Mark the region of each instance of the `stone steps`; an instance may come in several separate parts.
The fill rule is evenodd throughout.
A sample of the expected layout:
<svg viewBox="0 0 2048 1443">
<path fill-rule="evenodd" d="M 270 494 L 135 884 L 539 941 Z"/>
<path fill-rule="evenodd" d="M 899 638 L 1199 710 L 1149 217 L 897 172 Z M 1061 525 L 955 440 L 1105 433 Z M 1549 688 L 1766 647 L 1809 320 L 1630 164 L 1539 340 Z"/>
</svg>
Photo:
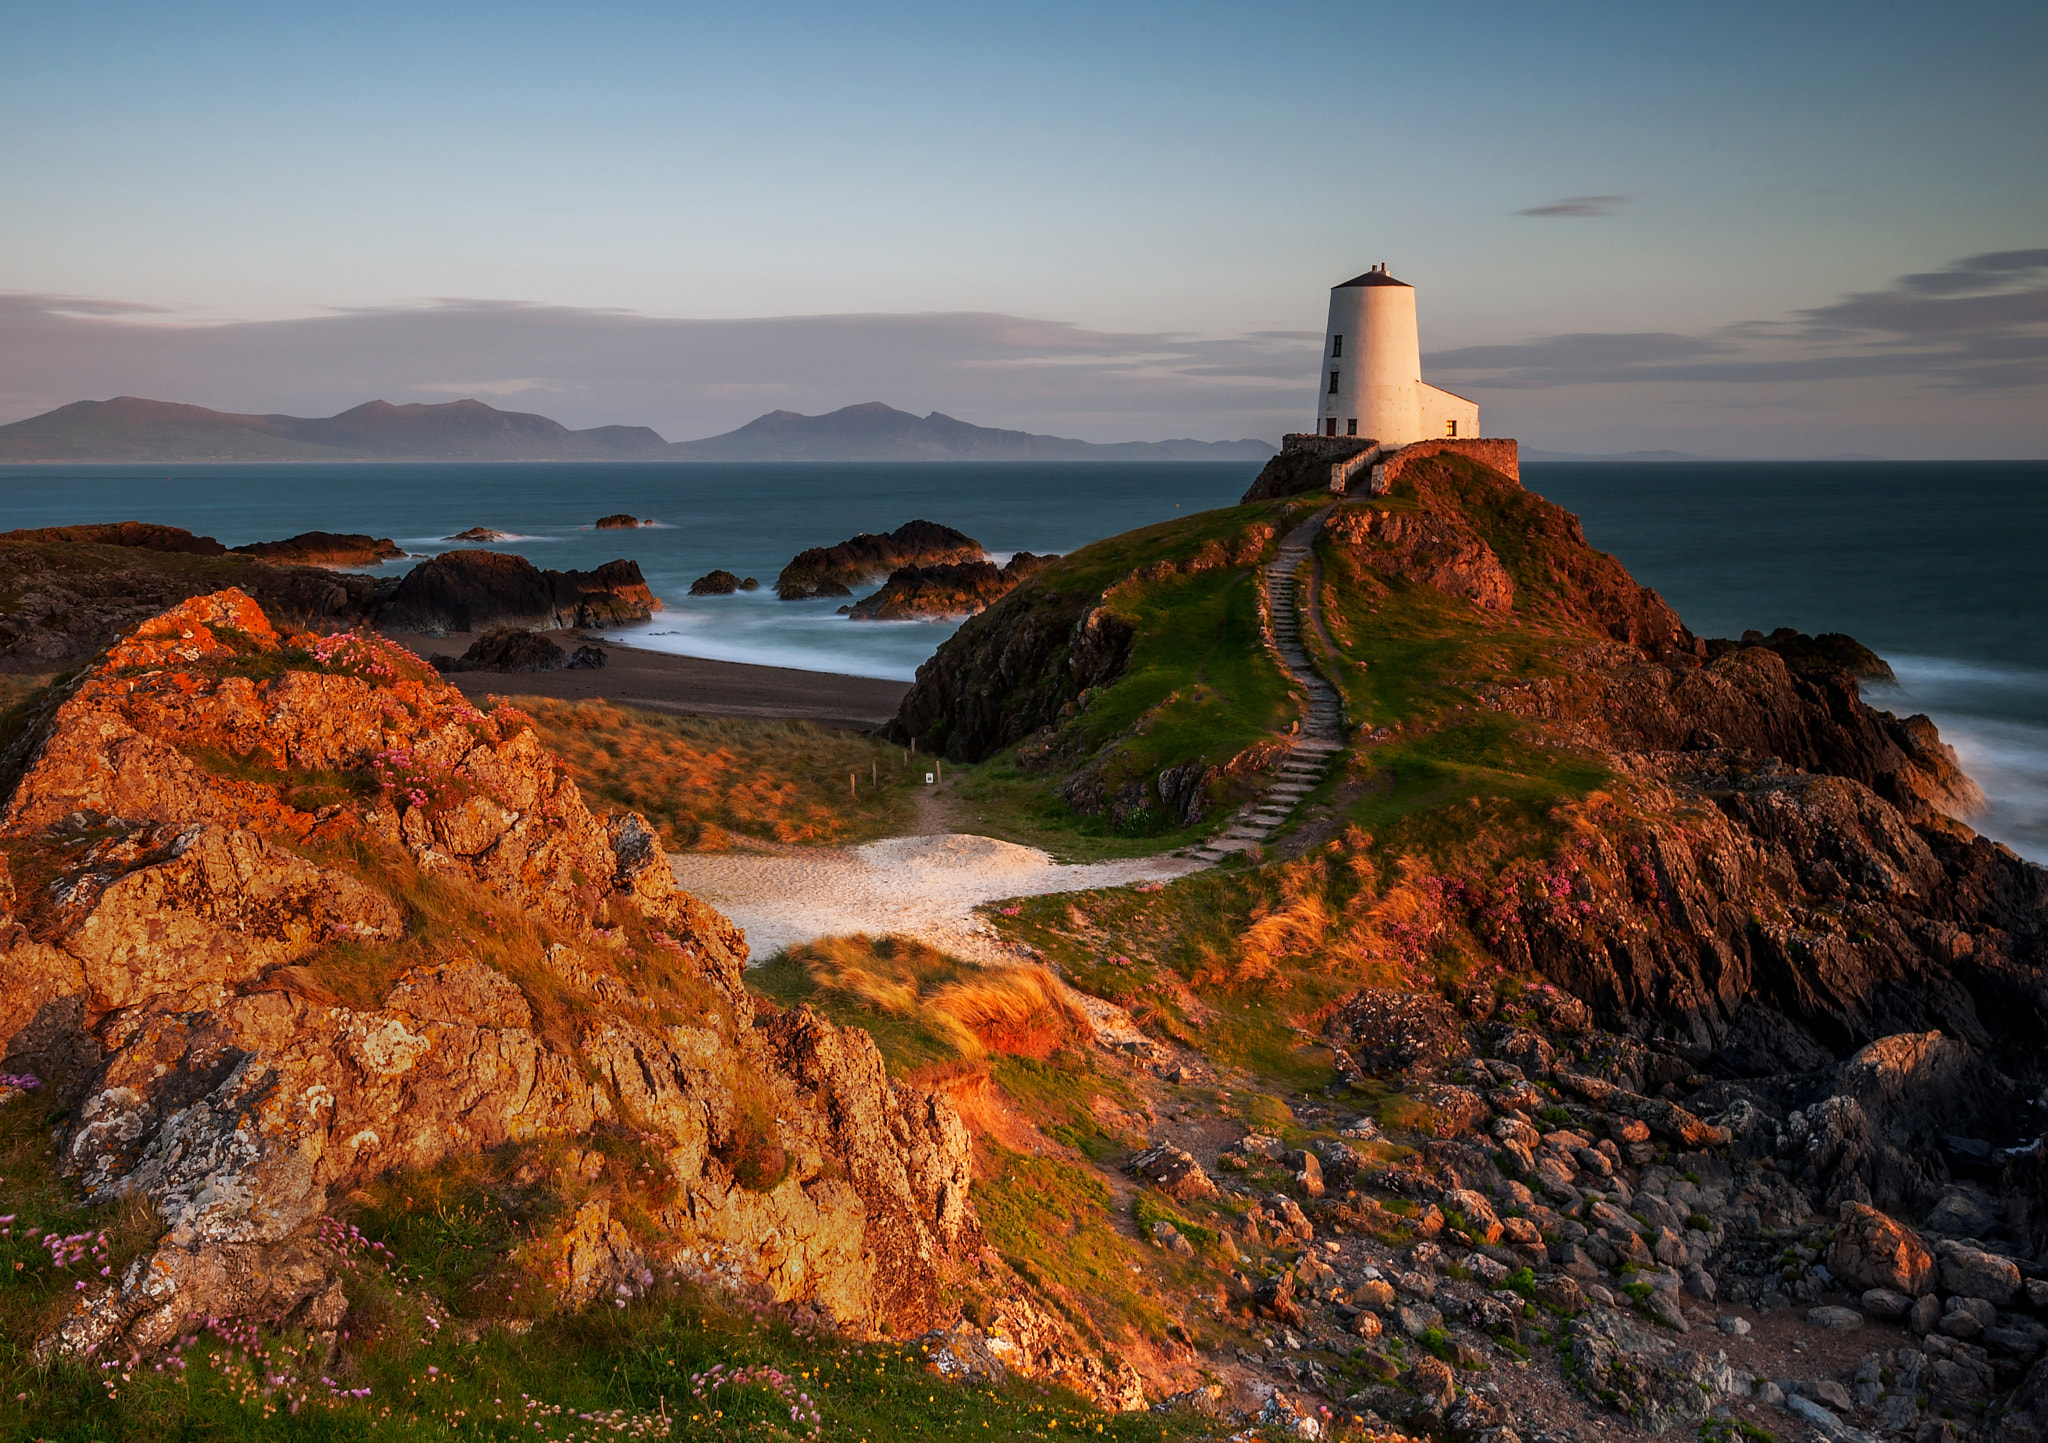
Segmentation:
<svg viewBox="0 0 2048 1443">
<path fill-rule="evenodd" d="M 1299 731 L 1288 757 L 1278 766 L 1278 781 L 1259 800 L 1247 806 L 1224 832 L 1193 850 L 1192 856 L 1212 863 L 1262 844 L 1273 836 L 1328 773 L 1333 759 L 1344 750 L 1342 701 L 1336 689 L 1316 671 L 1302 640 L 1302 606 L 1297 597 L 1297 572 L 1312 554 L 1313 537 L 1328 513 L 1320 511 L 1283 540 L 1274 560 L 1264 568 L 1262 579 L 1267 599 L 1268 638 L 1288 675 L 1309 698 Z"/>
</svg>

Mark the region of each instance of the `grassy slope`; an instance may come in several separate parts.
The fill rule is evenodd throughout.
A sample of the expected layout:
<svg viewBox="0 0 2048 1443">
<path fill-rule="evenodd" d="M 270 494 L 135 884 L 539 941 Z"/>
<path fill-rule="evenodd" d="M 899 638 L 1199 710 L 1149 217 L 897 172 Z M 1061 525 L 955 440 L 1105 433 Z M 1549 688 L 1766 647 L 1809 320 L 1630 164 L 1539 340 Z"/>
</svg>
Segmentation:
<svg viewBox="0 0 2048 1443">
<path fill-rule="evenodd" d="M 719 850 L 741 837 L 795 844 L 846 845 L 902 833 L 912 824 L 917 786 L 904 751 L 842 729 L 807 723 L 668 716 L 610 703 L 517 697 L 514 703 L 531 715 L 547 748 L 559 756 L 593 807 L 642 811 L 671 850 Z"/>
<path fill-rule="evenodd" d="M 1325 614 L 1335 652 L 1309 639 L 1343 692 L 1361 741 L 1304 804 L 1273 846 L 1278 863 L 1195 874 L 1151 895 L 1129 889 L 1020 900 L 1016 914 L 992 919 L 1004 934 L 1036 948 L 1086 990 L 1120 1001 L 1150 1027 L 1281 1090 L 1328 1081 L 1328 1053 L 1304 1040 L 1324 1007 L 1362 983 L 1447 987 L 1478 981 L 1513 992 L 1528 980 L 1505 976 L 1469 924 L 1473 907 L 1557 866 L 1578 812 L 1613 782 L 1599 758 L 1555 745 L 1522 721 L 1475 705 L 1481 687 L 1510 678 L 1561 674 L 1555 652 L 1589 637 L 1588 625 L 1572 613 L 1549 543 L 1530 540 L 1538 498 L 1489 481 L 1461 458 L 1440 466 L 1433 506 L 1454 505 L 1500 558 L 1516 585 L 1516 610 L 1503 618 L 1426 585 L 1370 571 L 1325 538 L 1319 545 Z M 1142 631 L 1134 654 L 1159 659 L 1144 682 L 1156 694 L 1189 684 L 1192 668 L 1173 669 L 1174 643 Z M 1416 511 L 1425 503 L 1405 485 L 1377 508 Z M 1174 618 L 1161 611 L 1147 625 L 1169 630 Z M 1039 807 L 1055 812 L 1041 779 Z"/>
<path fill-rule="evenodd" d="M 1133 575 L 1156 562 L 1183 562 L 1210 546 L 1236 547 L 1249 529 L 1262 523 L 1281 529 L 1307 509 L 1294 501 L 1222 508 L 1146 527 L 1081 548 L 1036 579 L 1032 586 L 1046 592 L 1102 596 L 1105 609 L 1135 626 L 1137 634 L 1127 665 L 1115 682 L 1088 692 L 1085 706 L 1058 726 L 1051 746 L 1012 746 L 981 765 L 956 767 L 956 789 L 984 831 L 1044 847 L 1065 861 L 1149 854 L 1184 844 L 1215 829 L 1218 819 L 1250 794 L 1242 779 L 1213 787 L 1209 817 L 1188 829 L 1156 806 L 1119 822 L 1069 806 L 1058 793 L 1083 761 L 1099 772 L 1106 793 L 1155 777 L 1162 769 L 1191 762 L 1220 767 L 1285 730 L 1300 715 L 1298 699 L 1260 640 L 1257 571 L 1236 564 L 1149 579 Z"/>
</svg>

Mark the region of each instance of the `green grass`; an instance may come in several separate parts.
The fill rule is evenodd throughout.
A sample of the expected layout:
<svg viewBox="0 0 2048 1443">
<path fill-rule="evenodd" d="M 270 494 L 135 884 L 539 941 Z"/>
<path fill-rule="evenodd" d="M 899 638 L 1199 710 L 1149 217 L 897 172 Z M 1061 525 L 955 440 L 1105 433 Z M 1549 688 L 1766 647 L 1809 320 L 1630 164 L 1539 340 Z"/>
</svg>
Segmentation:
<svg viewBox="0 0 2048 1443">
<path fill-rule="evenodd" d="M 1045 776 L 1025 771 L 1018 763 L 1014 747 L 979 765 L 946 763 L 948 787 L 965 814 L 963 825 L 976 832 L 1045 851 L 1059 862 L 1073 864 L 1151 856 L 1186 844 L 1213 829 L 1211 822 L 1177 832 L 1134 834 L 1116 832 L 1102 816 L 1077 812 L 1055 793 Z"/>
<path fill-rule="evenodd" d="M 1065 1310 L 1071 1323 L 1111 1347 L 1128 1334 L 1157 1338 L 1165 1335 L 1181 1287 L 1200 1268 L 1120 1233 L 1114 1225 L 1112 1196 L 1088 1167 L 1056 1158 L 1027 1156 L 988 1140 L 982 1144 L 989 1159 L 988 1174 L 977 1179 L 973 1195 L 987 1237 L 1007 1263 Z"/>
</svg>

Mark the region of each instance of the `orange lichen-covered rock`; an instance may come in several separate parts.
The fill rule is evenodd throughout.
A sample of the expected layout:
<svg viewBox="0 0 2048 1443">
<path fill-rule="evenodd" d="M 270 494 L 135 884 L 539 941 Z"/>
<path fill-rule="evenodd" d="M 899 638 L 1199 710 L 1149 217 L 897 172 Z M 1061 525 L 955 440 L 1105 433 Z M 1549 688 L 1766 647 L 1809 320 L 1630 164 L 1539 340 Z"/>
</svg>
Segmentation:
<svg viewBox="0 0 2048 1443">
<path fill-rule="evenodd" d="M 855 1331 L 928 1327 L 952 1258 L 975 1248 L 967 1133 L 944 1099 L 888 1079 L 872 1040 L 798 1011 L 755 1026 L 740 929 L 677 887 L 653 832 L 639 816 L 597 817 L 518 711 L 480 712 L 409 652 L 366 634 L 281 636 L 249 597 L 230 591 L 194 599 L 145 623 L 64 690 L 6 761 L 18 778 L 0 816 L 0 1047 L 12 1070 L 40 1070 L 73 1105 L 60 1136 L 62 1165 L 92 1201 L 145 1196 L 165 1222 L 160 1243 L 123 1276 L 81 1293 L 44 1352 L 162 1345 L 191 1313 L 305 1321 L 339 1307 L 312 1232 L 331 1198 L 382 1174 L 500 1145 L 536 1146 L 610 1127 L 653 1147 L 666 1164 L 665 1203 L 642 1225 L 587 1199 L 564 1213 L 558 1242 L 571 1303 L 680 1272 L 805 1302 Z"/>
<path fill-rule="evenodd" d="M 1853 1202 L 1843 1205 L 1841 1223 L 1827 1257 L 1828 1267 L 1846 1283 L 1857 1289 L 1883 1288 L 1913 1298 L 1932 1291 L 1936 1278 L 1936 1261 L 1918 1235 L 1875 1208 Z"/>
</svg>

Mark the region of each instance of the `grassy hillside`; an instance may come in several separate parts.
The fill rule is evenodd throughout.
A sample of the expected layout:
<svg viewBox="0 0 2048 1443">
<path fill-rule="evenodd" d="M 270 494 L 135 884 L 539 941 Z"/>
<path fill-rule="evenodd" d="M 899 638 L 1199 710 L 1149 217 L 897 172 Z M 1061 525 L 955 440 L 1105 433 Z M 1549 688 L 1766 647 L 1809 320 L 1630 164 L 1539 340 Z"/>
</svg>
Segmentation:
<svg viewBox="0 0 2048 1443">
<path fill-rule="evenodd" d="M 671 850 L 722 850 L 739 838 L 802 845 L 851 845 L 908 830 L 923 772 L 913 773 L 905 751 L 846 730 L 809 723 L 670 716 L 606 702 L 520 697 L 514 701 L 532 717 L 548 749 L 563 760 L 591 805 L 604 809 L 641 811 Z"/>
</svg>

